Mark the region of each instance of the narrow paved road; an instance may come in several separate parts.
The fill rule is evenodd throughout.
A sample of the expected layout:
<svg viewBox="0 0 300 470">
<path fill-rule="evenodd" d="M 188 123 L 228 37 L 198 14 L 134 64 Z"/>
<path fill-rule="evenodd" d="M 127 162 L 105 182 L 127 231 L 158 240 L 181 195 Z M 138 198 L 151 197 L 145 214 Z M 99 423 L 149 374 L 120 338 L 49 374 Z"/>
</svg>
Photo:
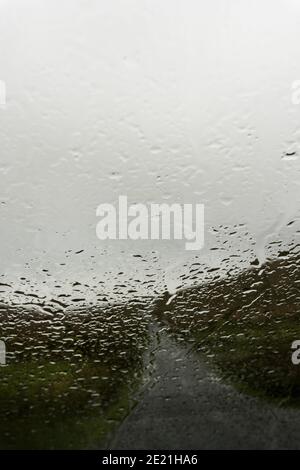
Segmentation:
<svg viewBox="0 0 300 470">
<path fill-rule="evenodd" d="M 163 334 L 159 344 L 156 348 L 153 374 L 151 380 L 133 411 L 121 425 L 109 446 L 110 449 L 245 449 L 300 448 L 300 410 L 281 409 L 252 397 L 241 395 L 232 387 L 223 383 L 202 364 L 200 358 Z"/>
</svg>

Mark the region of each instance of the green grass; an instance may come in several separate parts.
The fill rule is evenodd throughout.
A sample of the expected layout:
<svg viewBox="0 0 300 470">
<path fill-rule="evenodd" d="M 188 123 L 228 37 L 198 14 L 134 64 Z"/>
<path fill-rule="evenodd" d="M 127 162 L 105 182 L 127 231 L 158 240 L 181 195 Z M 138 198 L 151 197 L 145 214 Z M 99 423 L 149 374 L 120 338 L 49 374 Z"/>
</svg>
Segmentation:
<svg viewBox="0 0 300 470">
<path fill-rule="evenodd" d="M 37 363 L 15 364 L 0 368 L 0 392 L 1 414 L 0 431 L 1 439 L 0 448 L 5 449 L 17 448 L 22 449 L 47 449 L 97 448 L 114 428 L 128 413 L 132 404 L 132 393 L 138 385 L 138 374 L 124 379 L 117 370 L 113 373 L 105 367 L 93 362 L 86 361 L 79 365 L 62 362 L 52 364 L 46 363 Z"/>
</svg>

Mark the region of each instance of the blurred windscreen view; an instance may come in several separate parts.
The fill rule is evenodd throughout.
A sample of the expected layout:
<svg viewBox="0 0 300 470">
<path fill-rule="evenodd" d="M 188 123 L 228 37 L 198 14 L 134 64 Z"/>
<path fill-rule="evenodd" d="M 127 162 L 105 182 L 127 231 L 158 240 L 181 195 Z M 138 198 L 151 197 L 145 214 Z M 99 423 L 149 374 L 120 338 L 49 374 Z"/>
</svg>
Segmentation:
<svg viewBox="0 0 300 470">
<path fill-rule="evenodd" d="M 1 221 L 0 268 L 0 449 L 189 449 L 300 448 L 300 296 L 299 253 L 300 117 L 300 3 L 296 0 L 188 0 L 0 0 L 0 215 Z"/>
</svg>

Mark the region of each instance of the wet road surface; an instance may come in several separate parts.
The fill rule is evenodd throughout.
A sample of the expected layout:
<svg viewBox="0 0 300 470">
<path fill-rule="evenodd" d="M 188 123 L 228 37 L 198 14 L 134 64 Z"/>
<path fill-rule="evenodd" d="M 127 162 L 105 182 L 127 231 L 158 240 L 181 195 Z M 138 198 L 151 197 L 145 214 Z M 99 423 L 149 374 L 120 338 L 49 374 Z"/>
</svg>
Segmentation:
<svg viewBox="0 0 300 470">
<path fill-rule="evenodd" d="M 152 377 L 134 409 L 121 425 L 108 447 L 112 449 L 273 449 L 300 449 L 300 410 L 280 408 L 259 399 L 241 394 L 231 386 L 224 383 L 202 363 L 201 357 L 164 334 L 162 334 L 154 355 L 154 368 Z"/>
</svg>

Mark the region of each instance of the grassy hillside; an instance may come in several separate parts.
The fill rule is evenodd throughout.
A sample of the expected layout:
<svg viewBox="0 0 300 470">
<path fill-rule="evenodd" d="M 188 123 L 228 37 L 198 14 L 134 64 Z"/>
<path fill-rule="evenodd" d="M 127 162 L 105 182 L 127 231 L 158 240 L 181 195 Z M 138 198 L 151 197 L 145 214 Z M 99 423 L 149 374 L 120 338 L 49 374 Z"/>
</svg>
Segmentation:
<svg viewBox="0 0 300 470">
<path fill-rule="evenodd" d="M 147 330 L 149 318 L 145 306 L 138 302 L 112 306 L 105 309 L 79 309 L 69 312 L 51 312 L 35 307 L 8 306 L 2 304 L 0 311 L 0 338 L 5 340 L 7 348 L 7 366 L 0 366 L 0 448 L 76 448 L 99 447 L 110 432 L 128 413 L 132 404 L 132 393 L 140 381 L 143 368 L 143 354 L 147 345 Z"/>
<path fill-rule="evenodd" d="M 293 249 L 290 253 L 281 253 L 278 259 L 269 261 L 261 267 L 254 266 L 238 275 L 210 282 L 198 287 L 179 292 L 169 305 L 162 301 L 157 303 L 156 312 L 157 318 L 168 325 L 170 331 L 183 341 L 191 341 L 194 347 L 226 379 L 244 391 L 273 399 L 283 404 L 300 405 L 300 366 L 293 365 L 291 359 L 291 343 L 300 338 L 300 257 Z"/>
</svg>

